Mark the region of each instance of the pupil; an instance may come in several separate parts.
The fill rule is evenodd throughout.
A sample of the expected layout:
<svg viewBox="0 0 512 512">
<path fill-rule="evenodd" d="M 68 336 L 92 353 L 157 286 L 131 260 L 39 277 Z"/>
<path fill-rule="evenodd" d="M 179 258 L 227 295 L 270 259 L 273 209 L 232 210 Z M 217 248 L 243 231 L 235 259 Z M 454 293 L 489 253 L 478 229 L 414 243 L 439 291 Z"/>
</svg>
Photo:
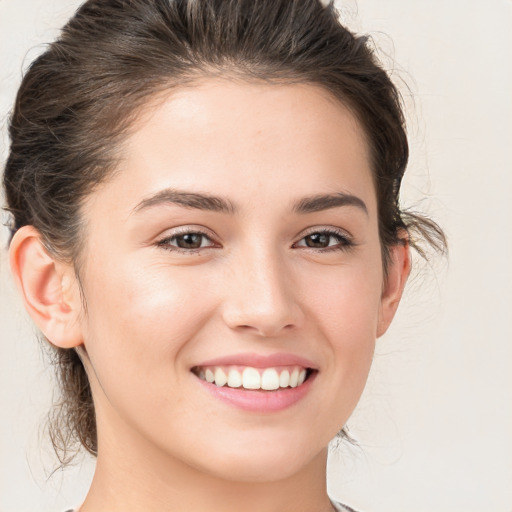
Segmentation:
<svg viewBox="0 0 512 512">
<path fill-rule="evenodd" d="M 186 234 L 179 237 L 177 241 L 179 247 L 184 248 L 201 248 L 201 241 L 202 235 L 198 234 Z"/>
<path fill-rule="evenodd" d="M 329 235 L 318 233 L 317 234 L 313 234 L 308 236 L 306 240 L 307 246 L 312 247 L 323 247 L 328 246 L 329 240 Z"/>
</svg>

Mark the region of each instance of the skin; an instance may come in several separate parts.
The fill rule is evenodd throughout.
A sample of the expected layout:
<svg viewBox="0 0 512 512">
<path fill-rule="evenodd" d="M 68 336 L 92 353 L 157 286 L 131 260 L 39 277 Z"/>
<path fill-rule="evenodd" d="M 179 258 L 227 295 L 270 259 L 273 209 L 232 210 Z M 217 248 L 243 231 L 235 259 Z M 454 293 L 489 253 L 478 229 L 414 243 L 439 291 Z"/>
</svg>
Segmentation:
<svg viewBox="0 0 512 512">
<path fill-rule="evenodd" d="M 376 199 L 364 134 L 351 112 L 321 89 L 312 85 L 274 85 L 205 79 L 192 87 L 180 89 L 154 103 L 134 125 L 124 145 L 118 172 L 89 196 L 82 210 L 86 235 L 80 279 L 88 311 L 84 311 L 73 266 L 49 257 L 33 227 L 21 228 L 11 244 L 11 265 L 29 312 L 48 339 L 57 346 L 79 350 L 91 381 L 97 417 L 99 446 L 96 474 L 81 512 L 120 511 L 316 511 L 331 510 L 325 483 L 328 443 L 349 418 L 363 390 L 371 364 L 376 338 L 385 332 L 397 308 L 410 266 L 407 246 L 392 247 L 388 279 L 384 279 L 379 238 Z M 263 354 L 288 351 L 315 362 L 319 372 L 306 398 L 286 410 L 270 413 L 244 412 L 205 393 L 190 368 L 207 359 L 244 352 Z M 210 211 L 161 202 L 137 208 L 143 201 L 169 188 L 221 196 L 237 207 L 237 213 Z M 366 206 L 344 205 L 308 213 L 296 213 L 291 206 L 303 197 L 340 192 L 358 197 Z M 206 233 L 199 251 L 176 251 L 179 239 L 171 236 L 185 231 Z M 326 236 L 318 246 L 308 247 L 309 236 L 326 229 L 340 232 L 343 237 Z"/>
</svg>

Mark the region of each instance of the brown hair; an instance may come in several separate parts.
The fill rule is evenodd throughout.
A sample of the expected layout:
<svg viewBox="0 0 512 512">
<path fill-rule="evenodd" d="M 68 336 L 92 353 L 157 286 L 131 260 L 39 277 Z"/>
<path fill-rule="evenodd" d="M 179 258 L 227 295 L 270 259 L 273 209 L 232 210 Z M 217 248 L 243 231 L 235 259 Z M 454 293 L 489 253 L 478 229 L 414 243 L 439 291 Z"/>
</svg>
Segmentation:
<svg viewBox="0 0 512 512">
<path fill-rule="evenodd" d="M 440 228 L 430 220 L 401 210 L 399 204 L 400 183 L 408 161 L 408 146 L 399 93 L 374 56 L 366 37 L 358 37 L 340 24 L 334 7 L 315 0 L 88 0 L 63 29 L 60 38 L 32 63 L 21 84 L 10 123 L 11 147 L 4 174 L 7 206 L 13 217 L 12 233 L 24 225 L 33 225 L 40 233 L 47 250 L 57 257 L 74 263 L 79 275 L 80 248 L 83 235 L 79 211 L 84 198 L 113 171 L 120 143 L 140 109 L 157 93 L 184 85 L 204 76 L 227 75 L 247 80 L 264 80 L 273 83 L 309 83 L 321 86 L 350 108 L 364 128 L 370 149 L 379 211 L 379 229 L 385 269 L 390 245 L 402 243 L 404 230 L 415 231 L 434 248 L 445 250 L 445 238 Z M 94 455 L 97 451 L 96 429 L 91 391 L 83 365 L 75 350 L 53 348 L 62 397 L 54 412 L 50 430 L 57 453 L 63 463 L 76 440 Z"/>
</svg>

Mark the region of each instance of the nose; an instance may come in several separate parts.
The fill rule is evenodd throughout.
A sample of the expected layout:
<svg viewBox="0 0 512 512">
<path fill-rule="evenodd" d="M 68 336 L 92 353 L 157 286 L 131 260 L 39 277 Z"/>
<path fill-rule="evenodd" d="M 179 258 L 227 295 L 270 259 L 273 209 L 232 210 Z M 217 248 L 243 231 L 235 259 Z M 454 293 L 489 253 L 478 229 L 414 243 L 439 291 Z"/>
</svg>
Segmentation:
<svg viewBox="0 0 512 512">
<path fill-rule="evenodd" d="M 260 255 L 253 253 L 249 255 L 241 255 L 237 264 L 230 266 L 229 278 L 229 285 L 225 287 L 226 293 L 223 306 L 223 314 L 224 322 L 232 329 L 248 332 L 264 337 L 273 337 L 301 326 L 304 318 L 296 287 L 289 268 L 287 269 L 284 261 L 270 251 Z"/>
</svg>

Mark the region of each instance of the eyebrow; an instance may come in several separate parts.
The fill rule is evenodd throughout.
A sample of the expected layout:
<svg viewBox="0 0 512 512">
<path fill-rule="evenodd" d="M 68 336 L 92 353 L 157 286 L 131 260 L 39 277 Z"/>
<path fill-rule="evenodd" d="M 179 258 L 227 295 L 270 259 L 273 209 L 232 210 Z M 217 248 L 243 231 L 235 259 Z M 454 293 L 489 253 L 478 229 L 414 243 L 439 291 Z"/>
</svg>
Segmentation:
<svg viewBox="0 0 512 512">
<path fill-rule="evenodd" d="M 339 192 L 340 193 L 315 195 L 306 197 L 295 204 L 293 210 L 297 213 L 304 214 L 316 212 L 338 207 L 351 206 L 359 208 L 368 216 L 368 210 L 364 201 L 355 195 Z"/>
<path fill-rule="evenodd" d="M 167 203 L 176 204 L 187 208 L 211 211 L 230 214 L 237 213 L 237 208 L 228 199 L 208 194 L 183 191 L 168 188 L 157 193 L 150 197 L 143 200 L 133 209 L 133 213 L 140 211 L 140 210 Z"/>
<path fill-rule="evenodd" d="M 175 204 L 187 208 L 218 212 L 228 214 L 235 214 L 240 210 L 229 199 L 204 193 L 198 193 L 167 188 L 143 200 L 133 209 L 132 214 L 141 210 L 164 204 Z M 356 196 L 347 193 L 339 192 L 340 193 L 314 195 L 305 197 L 294 203 L 292 209 L 295 213 L 302 214 L 312 213 L 339 207 L 350 206 L 358 208 L 368 215 L 368 210 L 363 200 Z"/>
</svg>

